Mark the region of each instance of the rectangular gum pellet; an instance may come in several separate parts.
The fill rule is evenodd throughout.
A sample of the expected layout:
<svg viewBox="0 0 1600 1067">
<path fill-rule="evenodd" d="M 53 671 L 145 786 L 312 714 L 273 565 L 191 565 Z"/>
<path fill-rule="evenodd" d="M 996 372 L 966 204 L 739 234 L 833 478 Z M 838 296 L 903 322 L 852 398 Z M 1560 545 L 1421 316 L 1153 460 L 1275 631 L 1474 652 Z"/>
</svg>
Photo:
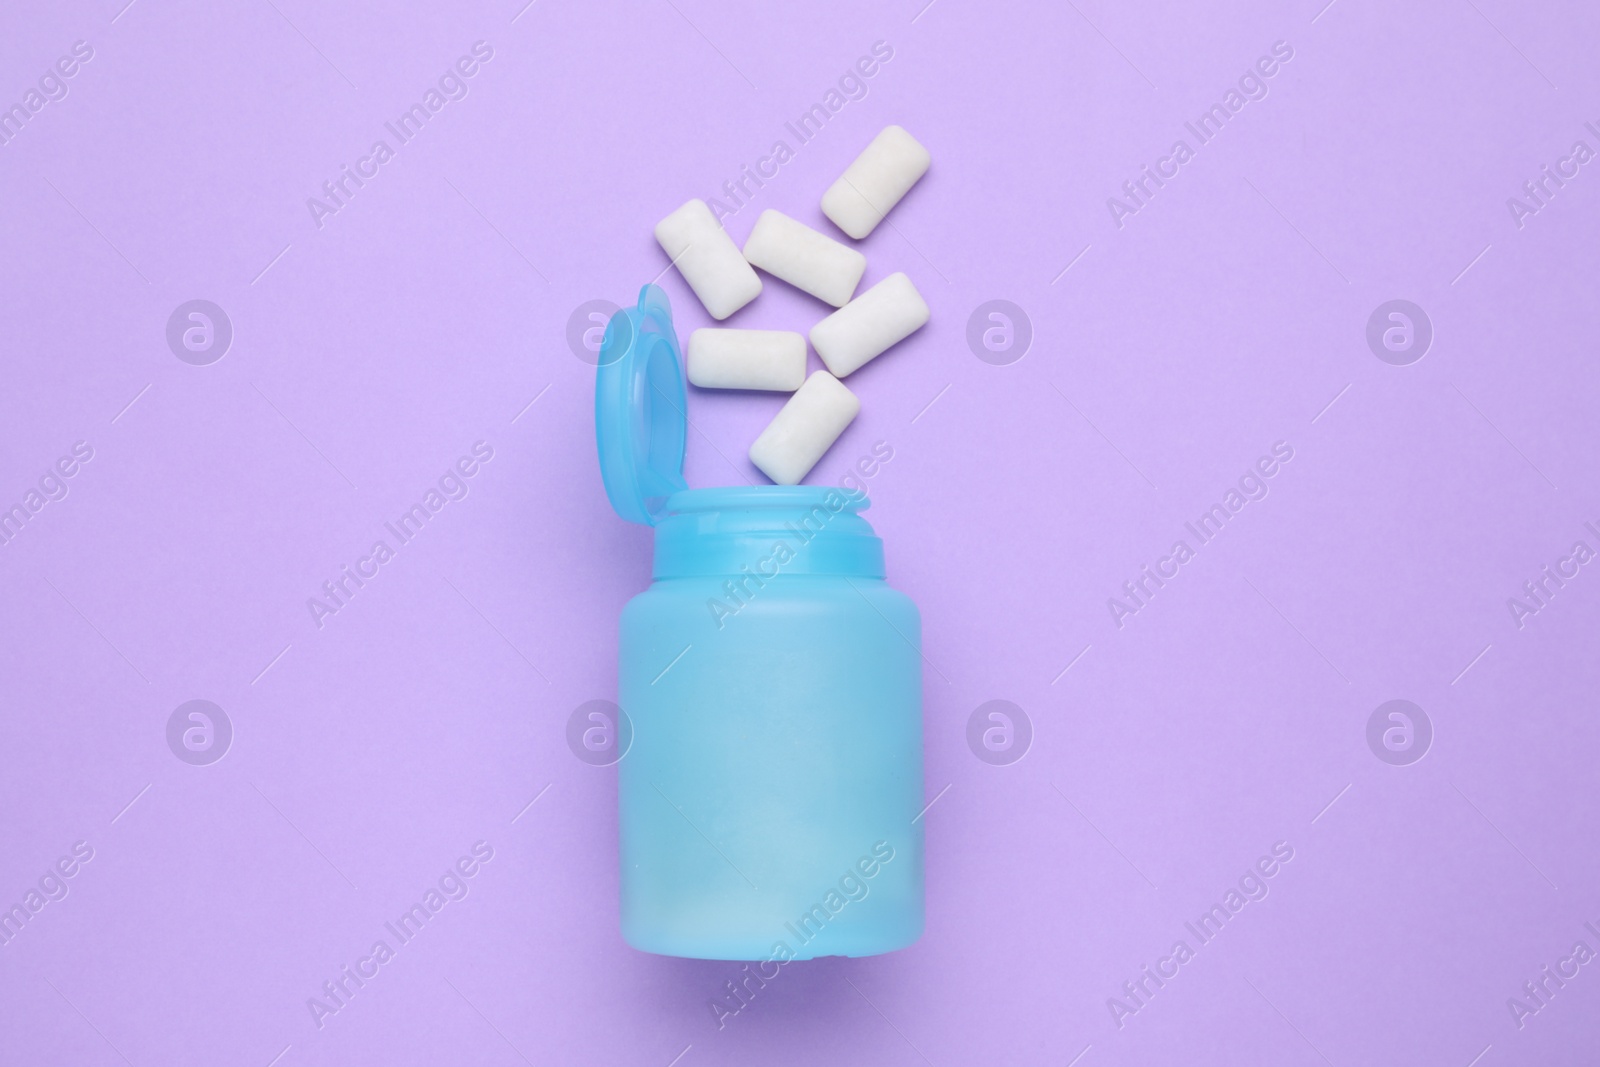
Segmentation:
<svg viewBox="0 0 1600 1067">
<path fill-rule="evenodd" d="M 882 130 L 826 192 L 821 201 L 822 212 L 850 237 L 859 240 L 865 238 L 928 170 L 931 158 L 926 148 L 900 126 L 892 125 Z"/>
<path fill-rule="evenodd" d="M 688 380 L 697 387 L 718 389 L 743 389 L 792 392 L 800 387 L 805 380 L 806 340 L 801 334 L 785 331 L 701 328 L 693 331 L 689 338 L 686 356 Z"/>
<path fill-rule="evenodd" d="M 841 307 L 850 300 L 865 269 L 866 259 L 861 253 L 777 211 L 770 209 L 763 211 L 745 244 L 743 252 L 747 262 L 835 307 Z"/>
<path fill-rule="evenodd" d="M 896 273 L 884 279 L 814 326 L 810 332 L 811 343 L 830 372 L 840 378 L 847 376 L 924 325 L 930 314 L 928 306 L 904 273 Z"/>
<path fill-rule="evenodd" d="M 703 200 L 695 199 L 686 203 L 658 223 L 654 231 L 655 237 L 713 319 L 723 320 L 748 303 L 760 293 L 762 286 L 760 279 Z"/>
<path fill-rule="evenodd" d="M 780 485 L 798 485 L 854 419 L 860 410 L 860 401 L 851 391 L 828 372 L 820 370 L 813 373 L 787 402 L 749 449 L 749 458 L 771 480 Z"/>
</svg>

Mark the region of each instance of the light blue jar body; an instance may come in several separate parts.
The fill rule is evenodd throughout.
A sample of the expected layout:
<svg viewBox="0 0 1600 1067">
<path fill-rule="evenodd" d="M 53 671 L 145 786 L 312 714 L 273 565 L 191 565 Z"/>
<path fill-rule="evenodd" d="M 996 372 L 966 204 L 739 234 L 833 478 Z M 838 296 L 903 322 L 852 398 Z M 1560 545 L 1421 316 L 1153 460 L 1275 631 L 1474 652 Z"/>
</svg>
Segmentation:
<svg viewBox="0 0 1600 1067">
<path fill-rule="evenodd" d="M 669 501 L 669 515 L 657 526 L 656 581 L 627 605 L 621 620 L 619 702 L 632 722 L 632 746 L 618 764 L 622 927 L 627 943 L 645 951 L 685 957 L 750 960 L 872 955 L 911 945 L 924 928 L 920 618 L 914 603 L 883 581 L 881 544 L 843 490 L 770 487 L 685 491 Z"/>
</svg>

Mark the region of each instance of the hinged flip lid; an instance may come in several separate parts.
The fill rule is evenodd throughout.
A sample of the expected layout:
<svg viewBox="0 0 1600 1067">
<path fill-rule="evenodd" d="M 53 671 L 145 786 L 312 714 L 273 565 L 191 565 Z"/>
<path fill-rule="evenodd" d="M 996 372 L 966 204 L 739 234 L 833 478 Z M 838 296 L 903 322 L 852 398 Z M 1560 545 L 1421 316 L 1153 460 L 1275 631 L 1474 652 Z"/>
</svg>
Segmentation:
<svg viewBox="0 0 1600 1067">
<path fill-rule="evenodd" d="M 597 369 L 595 414 L 599 461 L 607 495 L 617 513 L 627 521 L 655 526 L 662 515 L 667 497 L 687 487 L 682 472 L 686 440 L 686 397 L 679 344 L 673 328 L 668 298 L 660 287 L 650 283 L 641 290 L 637 307 L 620 309 L 614 313 L 605 331 Z"/>
</svg>

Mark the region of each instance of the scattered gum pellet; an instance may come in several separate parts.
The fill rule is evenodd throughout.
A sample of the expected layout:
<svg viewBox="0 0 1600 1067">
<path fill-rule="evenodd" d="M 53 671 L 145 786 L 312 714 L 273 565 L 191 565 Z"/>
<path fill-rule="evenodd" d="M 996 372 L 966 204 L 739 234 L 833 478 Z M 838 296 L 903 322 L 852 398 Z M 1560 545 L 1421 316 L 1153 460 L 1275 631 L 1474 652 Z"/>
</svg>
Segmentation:
<svg viewBox="0 0 1600 1067">
<path fill-rule="evenodd" d="M 927 150 L 900 126 L 892 125 L 882 130 L 826 192 L 821 201 L 822 212 L 850 237 L 859 240 L 868 236 L 929 168 L 931 157 Z"/>
<path fill-rule="evenodd" d="M 700 328 L 691 332 L 686 353 L 688 379 L 696 387 L 718 389 L 743 389 L 793 392 L 805 381 L 806 340 L 800 333 L 786 331 Z"/>
<path fill-rule="evenodd" d="M 854 419 L 860 409 L 860 400 L 829 372 L 819 370 L 813 373 L 793 395 L 748 450 L 751 461 L 774 482 L 781 485 L 798 485 Z"/>
<path fill-rule="evenodd" d="M 763 283 L 703 200 L 695 199 L 686 203 L 658 223 L 654 231 L 655 237 L 713 319 L 723 320 L 747 304 L 761 292 Z"/>
<path fill-rule="evenodd" d="M 835 307 L 841 307 L 850 301 L 865 269 L 866 259 L 861 253 L 777 211 L 768 209 L 762 212 L 743 249 L 744 256 L 753 265 Z"/>
<path fill-rule="evenodd" d="M 830 372 L 841 378 L 847 376 L 924 325 L 929 319 L 929 308 L 905 273 L 895 273 L 865 291 L 848 304 L 816 324 L 810 331 L 810 342 Z"/>
</svg>

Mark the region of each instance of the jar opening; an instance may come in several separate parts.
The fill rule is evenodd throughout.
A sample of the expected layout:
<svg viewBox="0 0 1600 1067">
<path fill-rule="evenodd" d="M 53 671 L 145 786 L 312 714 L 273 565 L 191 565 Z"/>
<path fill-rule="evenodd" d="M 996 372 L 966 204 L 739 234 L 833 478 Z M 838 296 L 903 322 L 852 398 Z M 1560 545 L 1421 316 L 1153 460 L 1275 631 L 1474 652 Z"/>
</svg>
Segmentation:
<svg viewBox="0 0 1600 1067">
<path fill-rule="evenodd" d="M 836 486 L 797 486 L 755 485 L 680 490 L 666 500 L 665 510 L 668 515 L 755 509 L 789 509 L 808 510 L 820 506 L 836 513 L 847 510 L 854 514 L 870 507 L 870 499 L 865 493 Z"/>
<path fill-rule="evenodd" d="M 755 572 L 771 578 L 781 575 L 833 575 L 870 578 L 884 578 L 882 542 L 859 513 L 871 503 L 865 494 L 836 487 L 814 486 L 753 486 L 685 490 L 671 495 L 656 530 L 654 578 L 736 574 Z"/>
</svg>

